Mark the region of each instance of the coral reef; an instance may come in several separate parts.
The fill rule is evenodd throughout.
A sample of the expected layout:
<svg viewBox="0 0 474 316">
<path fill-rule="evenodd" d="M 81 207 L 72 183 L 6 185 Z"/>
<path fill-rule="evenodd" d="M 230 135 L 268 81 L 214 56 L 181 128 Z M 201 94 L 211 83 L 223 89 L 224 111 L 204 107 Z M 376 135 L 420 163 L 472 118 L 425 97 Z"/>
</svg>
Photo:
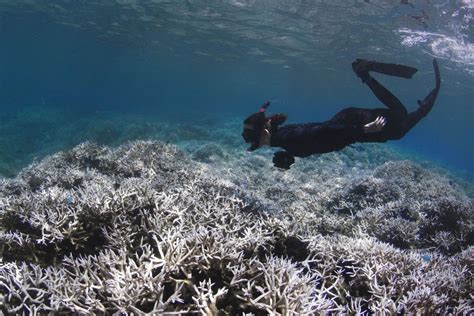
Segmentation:
<svg viewBox="0 0 474 316">
<path fill-rule="evenodd" d="M 379 314 L 385 313 L 466 314 L 473 312 L 472 275 L 474 270 L 473 221 L 472 201 L 448 178 L 408 161 L 394 161 L 391 153 L 375 162 L 349 158 L 357 149 L 300 160 L 295 168 L 285 173 L 271 166 L 271 156 L 265 151 L 250 155 L 237 148 L 229 148 L 213 144 L 188 146 L 189 155 L 175 146 L 157 141 L 136 141 L 113 149 L 91 143 L 85 143 L 32 164 L 14 178 L 0 181 L 0 213 L 2 262 L 0 268 L 0 310 L 6 314 L 147 314 L 172 315 L 182 313 L 209 315 L 268 314 L 291 315 L 316 314 L 321 312 Z M 368 147 L 371 153 L 385 151 L 384 147 Z"/>
</svg>

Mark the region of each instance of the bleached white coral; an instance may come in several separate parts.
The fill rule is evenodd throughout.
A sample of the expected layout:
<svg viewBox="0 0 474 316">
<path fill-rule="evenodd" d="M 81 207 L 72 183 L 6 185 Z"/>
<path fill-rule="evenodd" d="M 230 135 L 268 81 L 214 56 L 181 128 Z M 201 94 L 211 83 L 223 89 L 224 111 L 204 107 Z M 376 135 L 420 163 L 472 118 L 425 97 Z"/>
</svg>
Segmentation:
<svg viewBox="0 0 474 316">
<path fill-rule="evenodd" d="M 380 225 L 388 215 L 405 205 L 399 198 L 416 202 L 408 215 L 436 226 L 437 221 L 424 211 L 427 200 L 416 200 L 422 189 L 417 185 L 401 186 L 403 179 L 392 179 L 400 187 L 388 190 L 385 176 L 393 170 L 386 164 L 374 174 L 367 171 L 351 182 L 341 176 L 334 184 L 329 178 L 308 185 L 302 190 L 293 190 L 304 178 L 287 173 L 278 178 L 278 170 L 263 172 L 245 161 L 238 167 L 250 171 L 239 179 L 233 176 L 219 178 L 209 174 L 210 166 L 193 161 L 176 147 L 159 142 L 139 141 L 112 149 L 88 143 L 47 158 L 25 169 L 17 178 L 0 182 L 0 210 L 2 262 L 0 274 L 1 311 L 5 313 L 145 314 L 190 313 L 213 314 L 256 314 L 295 315 L 327 312 L 342 313 L 415 313 L 427 310 L 434 313 L 463 313 L 471 311 L 470 277 L 473 272 L 472 247 L 468 247 L 449 258 L 431 251 L 401 250 L 379 240 L 377 233 L 390 226 Z M 462 198 L 458 205 L 448 198 L 446 205 L 453 206 L 451 213 L 459 217 L 463 232 L 472 231 L 472 220 L 465 212 Z M 460 242 L 450 242 L 445 228 L 436 230 L 433 243 L 450 248 Z M 402 163 L 408 174 L 441 182 L 420 168 Z M 442 216 L 439 200 L 431 208 L 436 216 Z M 393 227 L 404 226 L 399 217 L 393 216 Z M 416 244 L 407 230 L 405 237 L 411 245 Z M 427 196 L 439 189 L 435 181 Z M 365 198 L 364 202 L 354 201 L 353 196 Z M 215 169 L 218 175 L 229 171 Z M 310 172 L 305 162 L 301 169 Z M 349 212 L 337 212 L 343 206 Z"/>
</svg>

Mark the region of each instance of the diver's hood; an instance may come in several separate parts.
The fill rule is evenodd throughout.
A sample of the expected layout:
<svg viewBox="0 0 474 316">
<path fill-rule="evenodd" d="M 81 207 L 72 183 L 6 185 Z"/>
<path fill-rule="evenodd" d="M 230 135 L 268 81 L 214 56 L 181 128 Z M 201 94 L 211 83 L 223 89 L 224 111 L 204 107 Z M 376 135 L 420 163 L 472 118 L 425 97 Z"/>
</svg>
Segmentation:
<svg viewBox="0 0 474 316">
<path fill-rule="evenodd" d="M 265 111 L 271 103 L 268 101 L 263 104 L 258 112 L 251 115 L 244 120 L 244 130 L 242 135 L 246 143 L 250 143 L 252 145 L 246 150 L 251 151 L 256 150 L 260 144 L 260 136 L 263 129 L 267 120 L 265 115 Z"/>
</svg>

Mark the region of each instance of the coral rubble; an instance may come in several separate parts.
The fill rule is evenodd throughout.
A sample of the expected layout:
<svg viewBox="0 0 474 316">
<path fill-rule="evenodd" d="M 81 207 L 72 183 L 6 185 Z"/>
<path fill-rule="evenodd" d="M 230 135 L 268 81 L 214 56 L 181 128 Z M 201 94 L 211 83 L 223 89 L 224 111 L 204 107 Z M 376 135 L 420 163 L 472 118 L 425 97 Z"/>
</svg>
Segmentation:
<svg viewBox="0 0 474 316">
<path fill-rule="evenodd" d="M 156 141 L 137 141 L 112 149 L 85 142 L 71 150 L 55 154 L 26 168 L 15 178 L 0 181 L 1 264 L 0 269 L 0 310 L 6 314 L 147 314 L 172 315 L 182 313 L 209 315 L 266 314 L 295 315 L 325 312 L 379 314 L 385 313 L 460 314 L 473 312 L 472 276 L 474 271 L 473 220 L 472 201 L 444 177 L 408 161 L 380 162 L 377 168 L 362 169 L 344 160 L 351 152 L 331 154 L 299 162 L 298 166 L 286 173 L 269 167 L 265 156 L 231 154 L 214 144 L 204 145 L 188 155 L 175 146 Z M 321 160 L 333 160 L 324 165 Z"/>
</svg>

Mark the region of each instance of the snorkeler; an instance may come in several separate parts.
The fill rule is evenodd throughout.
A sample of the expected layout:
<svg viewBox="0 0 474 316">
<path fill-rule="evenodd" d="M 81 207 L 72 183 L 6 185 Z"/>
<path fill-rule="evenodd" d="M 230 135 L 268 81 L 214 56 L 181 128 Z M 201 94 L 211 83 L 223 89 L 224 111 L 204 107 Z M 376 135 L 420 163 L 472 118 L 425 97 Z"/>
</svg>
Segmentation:
<svg viewBox="0 0 474 316">
<path fill-rule="evenodd" d="M 362 82 L 369 86 L 373 93 L 387 108 L 380 108 L 370 109 L 353 107 L 342 110 L 331 119 L 324 122 L 280 125 L 284 123 L 288 117 L 284 114 L 276 114 L 269 117 L 265 117 L 265 111 L 271 103 L 267 101 L 261 106 L 260 111 L 249 116 L 244 122 L 244 129 L 242 135 L 246 143 L 250 143 L 249 151 L 253 151 L 263 146 L 279 147 L 285 150 L 276 152 L 273 159 L 274 166 L 288 170 L 295 161 L 294 157 L 305 157 L 315 154 L 336 151 L 356 142 L 383 142 L 400 139 L 424 117 L 431 111 L 438 94 L 441 82 L 437 61 L 433 60 L 436 83 L 436 87 L 422 100 L 418 100 L 419 108 L 409 114 L 403 104 L 389 91 L 370 75 L 371 71 L 387 75 L 410 79 L 418 69 L 403 65 L 384 63 L 362 59 L 358 59 L 351 64 L 353 69 Z"/>
</svg>

